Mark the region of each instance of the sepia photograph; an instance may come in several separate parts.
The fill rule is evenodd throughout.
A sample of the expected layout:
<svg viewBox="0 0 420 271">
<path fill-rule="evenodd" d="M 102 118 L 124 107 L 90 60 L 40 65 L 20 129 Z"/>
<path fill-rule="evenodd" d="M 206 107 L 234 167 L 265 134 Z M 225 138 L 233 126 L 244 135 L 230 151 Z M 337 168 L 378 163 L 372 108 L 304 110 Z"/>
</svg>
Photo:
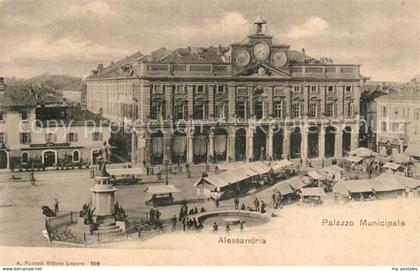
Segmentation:
<svg viewBox="0 0 420 271">
<path fill-rule="evenodd" d="M 52 267 L 90 268 L 144 266 L 287 266 L 291 267 L 350 266 L 362 270 L 368 266 L 388 266 L 384 270 L 418 270 L 420 263 L 420 2 L 416 0 L 264 0 L 118 0 L 0 0 L 0 266 L 5 270 L 47 270 Z"/>
</svg>

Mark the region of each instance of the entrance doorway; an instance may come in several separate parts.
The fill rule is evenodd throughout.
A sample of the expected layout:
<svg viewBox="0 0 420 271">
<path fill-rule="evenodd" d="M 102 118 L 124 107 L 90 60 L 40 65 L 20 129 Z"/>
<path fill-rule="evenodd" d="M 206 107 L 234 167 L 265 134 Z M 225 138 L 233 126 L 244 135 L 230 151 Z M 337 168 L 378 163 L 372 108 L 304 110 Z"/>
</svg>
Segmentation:
<svg viewBox="0 0 420 271">
<path fill-rule="evenodd" d="M 45 151 L 43 155 L 44 162 L 44 166 L 46 167 L 50 167 L 55 165 L 57 163 L 56 158 L 57 155 L 55 151 Z"/>
<path fill-rule="evenodd" d="M 335 153 L 335 142 L 336 128 L 332 126 L 328 126 L 326 129 L 325 138 L 325 157 L 328 158 L 334 157 Z"/>
<path fill-rule="evenodd" d="M 8 165 L 8 155 L 6 151 L 4 150 L 0 150 L 0 169 L 6 169 Z"/>
<path fill-rule="evenodd" d="M 314 158 L 319 156 L 318 142 L 319 140 L 319 130 L 317 126 L 310 126 L 308 129 L 308 154 L 309 158 Z"/>
<path fill-rule="evenodd" d="M 272 141 L 273 147 L 273 158 L 274 160 L 278 160 L 282 158 L 283 150 L 283 141 L 284 137 L 283 134 L 283 130 L 279 128 L 274 128 L 273 131 L 273 143 Z"/>
<path fill-rule="evenodd" d="M 266 145 L 266 131 L 261 128 L 262 127 L 257 127 L 256 131 L 253 138 L 253 148 L 254 160 L 263 160 L 265 159 L 266 149 L 265 151 Z"/>
<path fill-rule="evenodd" d="M 290 137 L 290 157 L 291 159 L 300 158 L 301 150 L 301 137 L 300 128 L 298 127 L 293 127 L 292 130 Z"/>
<path fill-rule="evenodd" d="M 342 140 L 343 144 L 342 148 L 343 154 L 347 154 L 351 149 L 351 134 L 352 130 L 351 127 L 348 126 L 344 128 L 343 132 L 343 136 Z"/>
<path fill-rule="evenodd" d="M 235 160 L 238 161 L 245 160 L 246 158 L 246 130 L 242 128 L 240 129 L 238 129 L 235 134 Z"/>
</svg>

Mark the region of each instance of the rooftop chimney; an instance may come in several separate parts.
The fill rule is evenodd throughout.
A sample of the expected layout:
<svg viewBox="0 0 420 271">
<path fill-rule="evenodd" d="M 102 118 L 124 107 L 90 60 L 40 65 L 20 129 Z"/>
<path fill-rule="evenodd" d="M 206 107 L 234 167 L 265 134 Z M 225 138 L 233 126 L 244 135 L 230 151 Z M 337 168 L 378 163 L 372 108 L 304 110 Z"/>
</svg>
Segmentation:
<svg viewBox="0 0 420 271">
<path fill-rule="evenodd" d="M 100 75 L 101 75 L 102 69 L 103 71 L 104 65 L 102 64 L 98 64 L 97 69 L 97 74 Z"/>
<path fill-rule="evenodd" d="M 305 50 L 306 49 L 302 48 L 302 54 L 305 55 Z"/>
</svg>

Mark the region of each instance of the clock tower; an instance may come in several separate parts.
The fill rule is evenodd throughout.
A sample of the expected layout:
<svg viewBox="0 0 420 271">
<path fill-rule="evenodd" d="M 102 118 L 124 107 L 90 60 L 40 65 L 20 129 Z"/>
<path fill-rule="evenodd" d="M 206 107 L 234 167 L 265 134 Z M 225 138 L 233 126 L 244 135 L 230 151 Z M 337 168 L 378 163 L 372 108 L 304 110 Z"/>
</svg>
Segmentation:
<svg viewBox="0 0 420 271">
<path fill-rule="evenodd" d="M 243 70 L 255 67 L 256 74 L 265 74 L 259 69 L 261 65 L 279 70 L 288 73 L 288 53 L 289 45 L 283 45 L 273 44 L 272 36 L 267 35 L 267 21 L 262 18 L 261 13 L 254 22 L 255 28 L 255 32 L 248 36 L 248 41 L 246 42 L 236 43 L 231 45 L 232 56 L 233 72 L 237 73 Z"/>
</svg>

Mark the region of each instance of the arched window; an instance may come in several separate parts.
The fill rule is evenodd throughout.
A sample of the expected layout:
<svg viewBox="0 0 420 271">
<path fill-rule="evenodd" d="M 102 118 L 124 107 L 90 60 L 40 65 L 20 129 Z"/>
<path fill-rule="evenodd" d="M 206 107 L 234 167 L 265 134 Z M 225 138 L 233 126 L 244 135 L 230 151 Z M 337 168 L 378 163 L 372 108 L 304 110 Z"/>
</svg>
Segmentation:
<svg viewBox="0 0 420 271">
<path fill-rule="evenodd" d="M 351 99 L 347 99 L 345 102 L 345 115 L 347 118 L 351 118 L 353 115 L 353 101 Z"/>
<path fill-rule="evenodd" d="M 29 161 L 29 156 L 28 152 L 22 152 L 21 155 L 21 159 L 22 163 L 28 163 Z"/>
<path fill-rule="evenodd" d="M 273 116 L 276 118 L 282 118 L 283 116 L 283 99 L 276 99 L 278 100 L 274 100 L 273 107 Z"/>
<path fill-rule="evenodd" d="M 152 101 L 151 110 L 151 118 L 154 119 L 163 119 L 165 116 L 165 104 L 164 100 L 160 99 L 155 99 Z"/>
<path fill-rule="evenodd" d="M 326 105 L 325 111 L 326 111 L 325 113 L 327 117 L 336 117 L 337 113 L 337 109 L 336 102 L 335 100 L 329 100 Z"/>
<path fill-rule="evenodd" d="M 193 113 L 194 119 L 206 119 L 208 116 L 208 103 L 206 100 L 200 99 L 196 99 L 194 102 L 194 111 Z"/>
<path fill-rule="evenodd" d="M 179 120 L 186 119 L 187 119 L 188 108 L 187 107 L 187 101 L 181 100 L 177 100 L 175 103 L 174 111 L 174 115 L 175 119 Z"/>
<path fill-rule="evenodd" d="M 215 114 L 214 114 L 216 119 L 225 119 L 227 116 L 228 102 L 222 99 L 215 101 Z"/>
<path fill-rule="evenodd" d="M 80 152 L 78 150 L 74 150 L 73 153 L 73 154 L 72 158 L 73 162 L 79 162 L 80 160 Z"/>
<path fill-rule="evenodd" d="M 300 99 L 295 99 L 292 103 L 291 113 L 291 117 L 294 118 L 298 118 L 302 117 L 303 113 L 303 104 Z"/>
</svg>

